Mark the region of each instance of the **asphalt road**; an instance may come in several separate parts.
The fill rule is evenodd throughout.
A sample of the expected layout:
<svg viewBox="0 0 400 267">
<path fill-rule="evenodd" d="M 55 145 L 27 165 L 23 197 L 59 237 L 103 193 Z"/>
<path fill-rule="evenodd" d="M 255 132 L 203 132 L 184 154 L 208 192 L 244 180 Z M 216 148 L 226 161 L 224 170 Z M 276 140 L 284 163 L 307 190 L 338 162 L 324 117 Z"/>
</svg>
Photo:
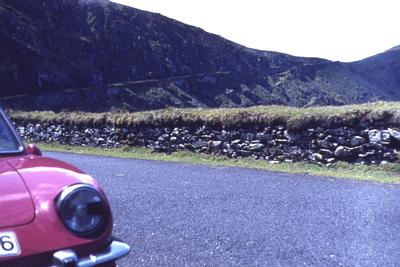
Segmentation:
<svg viewBox="0 0 400 267">
<path fill-rule="evenodd" d="M 400 266 L 400 186 L 315 177 L 306 175 L 294 175 L 238 168 L 213 167 L 139 160 L 56 153 L 46 153 L 46 155 L 69 162 L 97 178 L 102 184 L 110 199 L 115 219 L 114 233 L 132 246 L 132 253 L 119 264 L 124 267 L 135 266 Z"/>
</svg>

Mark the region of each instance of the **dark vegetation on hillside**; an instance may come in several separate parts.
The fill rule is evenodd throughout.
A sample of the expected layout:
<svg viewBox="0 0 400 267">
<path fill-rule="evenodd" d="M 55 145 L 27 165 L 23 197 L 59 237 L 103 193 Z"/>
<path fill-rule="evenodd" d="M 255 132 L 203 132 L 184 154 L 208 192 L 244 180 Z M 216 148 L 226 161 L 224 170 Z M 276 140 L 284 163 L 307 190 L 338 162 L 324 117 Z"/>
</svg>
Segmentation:
<svg viewBox="0 0 400 267">
<path fill-rule="evenodd" d="M 157 14 L 151 13 L 105 1 L 51 0 L 0 0 L 0 94 L 6 107 L 31 110 L 35 109 L 59 111 L 63 109 L 103 112 L 115 109 L 134 111 L 176 107 L 241 107 L 272 104 L 300 106 L 352 104 L 380 100 L 400 100 L 400 49 L 394 49 L 358 62 L 350 63 L 333 62 L 322 59 L 296 57 L 280 53 L 260 51 L 247 48 L 215 35 Z"/>
</svg>

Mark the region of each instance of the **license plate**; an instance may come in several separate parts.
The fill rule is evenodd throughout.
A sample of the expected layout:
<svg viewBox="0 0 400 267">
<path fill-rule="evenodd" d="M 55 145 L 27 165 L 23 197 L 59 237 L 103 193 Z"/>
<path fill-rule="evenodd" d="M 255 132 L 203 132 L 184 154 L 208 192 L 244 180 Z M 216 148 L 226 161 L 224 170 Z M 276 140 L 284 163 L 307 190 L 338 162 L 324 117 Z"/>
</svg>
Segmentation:
<svg viewBox="0 0 400 267">
<path fill-rule="evenodd" d="M 18 243 L 17 238 L 14 232 L 0 232 L 0 256 L 15 256 L 20 254 L 20 251 Z"/>
</svg>

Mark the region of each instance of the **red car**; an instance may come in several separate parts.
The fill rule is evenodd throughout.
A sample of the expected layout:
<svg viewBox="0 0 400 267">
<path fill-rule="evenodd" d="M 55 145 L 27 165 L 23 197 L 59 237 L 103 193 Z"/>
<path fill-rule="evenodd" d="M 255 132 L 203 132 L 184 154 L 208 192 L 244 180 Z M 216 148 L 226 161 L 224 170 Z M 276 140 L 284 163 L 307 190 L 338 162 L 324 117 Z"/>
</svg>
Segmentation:
<svg viewBox="0 0 400 267">
<path fill-rule="evenodd" d="M 4 112 L 0 109 L 0 266 L 14 267 L 53 266 L 77 267 L 100 266 L 116 266 L 115 261 L 129 253 L 130 249 L 129 245 L 112 239 L 112 217 L 109 203 L 102 189 L 94 179 L 71 165 L 54 159 L 41 156 L 40 150 L 34 145 L 24 146 Z"/>
</svg>

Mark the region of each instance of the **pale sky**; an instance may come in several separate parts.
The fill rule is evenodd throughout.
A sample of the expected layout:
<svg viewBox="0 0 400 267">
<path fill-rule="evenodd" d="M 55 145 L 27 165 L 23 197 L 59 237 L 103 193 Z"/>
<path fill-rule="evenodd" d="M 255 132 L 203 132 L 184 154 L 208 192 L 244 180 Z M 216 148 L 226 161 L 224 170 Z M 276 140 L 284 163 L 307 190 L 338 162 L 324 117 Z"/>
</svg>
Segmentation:
<svg viewBox="0 0 400 267">
<path fill-rule="evenodd" d="M 245 1 L 239 0 L 112 0 L 112 1 L 149 11 L 160 13 L 166 16 L 200 28 L 251 48 L 282 52 L 298 56 L 317 57 L 347 62 L 359 60 L 384 51 L 400 44 L 400 0 L 249 0 Z"/>
</svg>

